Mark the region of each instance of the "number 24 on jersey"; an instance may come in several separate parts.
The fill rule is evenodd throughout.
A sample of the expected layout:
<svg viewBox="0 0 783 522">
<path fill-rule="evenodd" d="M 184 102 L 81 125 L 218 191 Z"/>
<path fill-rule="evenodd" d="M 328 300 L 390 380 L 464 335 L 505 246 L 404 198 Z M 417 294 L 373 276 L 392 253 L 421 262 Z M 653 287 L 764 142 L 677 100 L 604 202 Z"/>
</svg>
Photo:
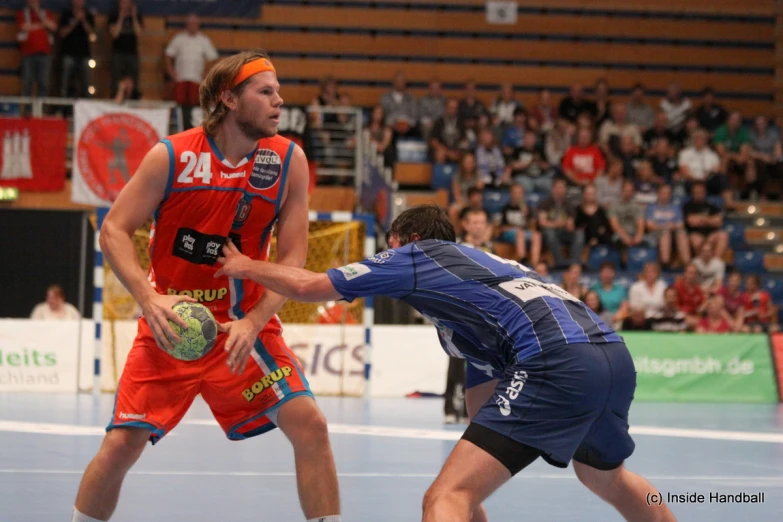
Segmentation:
<svg viewBox="0 0 783 522">
<path fill-rule="evenodd" d="M 193 151 L 184 151 L 180 157 L 180 162 L 186 164 L 183 170 L 177 178 L 177 183 L 186 183 L 190 184 L 194 183 L 195 179 L 200 179 L 203 184 L 209 184 L 212 178 L 210 153 L 206 152 L 202 152 L 197 156 Z"/>
</svg>

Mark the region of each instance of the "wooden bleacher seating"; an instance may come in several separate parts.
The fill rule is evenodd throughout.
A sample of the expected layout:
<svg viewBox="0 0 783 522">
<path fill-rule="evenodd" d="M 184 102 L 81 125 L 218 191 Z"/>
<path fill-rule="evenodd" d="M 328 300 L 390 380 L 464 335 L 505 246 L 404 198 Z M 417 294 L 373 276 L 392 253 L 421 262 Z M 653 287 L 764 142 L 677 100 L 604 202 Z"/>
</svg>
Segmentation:
<svg viewBox="0 0 783 522">
<path fill-rule="evenodd" d="M 394 180 L 400 185 L 416 185 L 429 187 L 431 183 L 432 173 L 432 165 L 429 163 L 397 163 L 394 167 Z"/>
<path fill-rule="evenodd" d="M 428 191 L 406 192 L 401 192 L 400 195 L 404 198 L 408 209 L 418 205 L 435 204 L 442 207 L 446 207 L 448 204 L 448 194 L 444 191 L 440 190 L 438 191 Z"/>
<path fill-rule="evenodd" d="M 323 212 L 346 211 L 353 212 L 356 205 L 356 194 L 353 187 L 316 186 L 311 194 L 309 208 L 314 211 Z"/>
</svg>

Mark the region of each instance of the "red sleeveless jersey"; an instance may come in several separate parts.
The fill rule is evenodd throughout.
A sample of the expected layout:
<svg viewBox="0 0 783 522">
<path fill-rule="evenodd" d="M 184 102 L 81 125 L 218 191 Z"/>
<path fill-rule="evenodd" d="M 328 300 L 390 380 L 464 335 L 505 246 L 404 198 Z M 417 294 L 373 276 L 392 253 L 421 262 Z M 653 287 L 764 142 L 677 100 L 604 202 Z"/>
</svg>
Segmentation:
<svg viewBox="0 0 783 522">
<path fill-rule="evenodd" d="M 150 260 L 149 280 L 159 294 L 189 295 L 209 308 L 220 322 L 239 319 L 261 298 L 264 287 L 248 280 L 236 280 L 228 277 L 214 278 L 217 258 L 222 255 L 222 247 L 228 237 L 246 255 L 257 260 L 267 260 L 270 238 L 280 210 L 290 161 L 295 145 L 290 140 L 277 136 L 260 140 L 255 150 L 236 165 L 231 165 L 222 155 L 211 138 L 199 127 L 162 139 L 169 152 L 169 177 L 164 199 L 156 211 L 149 244 Z M 265 331 L 282 329 L 276 317 L 265 327 Z"/>
</svg>

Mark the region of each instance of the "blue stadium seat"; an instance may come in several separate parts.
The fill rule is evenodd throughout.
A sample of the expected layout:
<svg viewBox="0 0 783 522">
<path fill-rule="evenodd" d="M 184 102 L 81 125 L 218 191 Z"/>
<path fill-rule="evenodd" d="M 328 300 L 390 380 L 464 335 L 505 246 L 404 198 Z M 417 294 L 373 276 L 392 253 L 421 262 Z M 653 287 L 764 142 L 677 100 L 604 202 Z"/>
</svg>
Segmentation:
<svg viewBox="0 0 783 522">
<path fill-rule="evenodd" d="M 484 208 L 491 218 L 496 214 L 500 213 L 508 203 L 510 198 L 509 191 L 506 189 L 501 189 L 489 188 L 484 190 L 483 201 Z"/>
<path fill-rule="evenodd" d="M 777 278 L 770 278 L 765 280 L 763 284 L 763 288 L 767 291 L 775 304 L 779 304 L 783 303 L 783 279 Z"/>
<path fill-rule="evenodd" d="M 427 155 L 428 151 L 427 143 L 422 140 L 408 139 L 399 139 L 396 146 L 397 152 L 397 161 L 401 163 L 424 163 L 428 161 Z"/>
<path fill-rule="evenodd" d="M 685 196 L 672 196 L 672 198 L 671 203 L 676 206 L 683 206 L 689 199 L 689 197 Z"/>
<path fill-rule="evenodd" d="M 618 268 L 620 264 L 620 253 L 616 250 L 612 248 L 603 246 L 595 246 L 590 249 L 587 263 L 589 271 L 594 272 L 599 270 L 601 264 L 607 261 L 612 262 Z"/>
<path fill-rule="evenodd" d="M 632 247 L 628 249 L 628 264 L 627 269 L 634 272 L 641 271 L 646 263 L 652 261 L 657 261 L 658 256 L 658 252 L 657 248 L 643 247 Z"/>
<path fill-rule="evenodd" d="M 675 283 L 677 278 L 682 274 L 679 273 L 667 272 L 663 272 L 661 275 L 661 279 L 666 283 L 667 287 L 671 286 Z"/>
<path fill-rule="evenodd" d="M 716 195 L 718 196 L 707 196 L 707 202 L 721 209 L 723 209 L 723 208 L 725 204 L 722 196 Z"/>
<path fill-rule="evenodd" d="M 526 194 L 526 201 L 528 205 L 531 209 L 535 209 L 540 202 L 543 198 L 541 194 L 537 193 L 530 194 Z"/>
<path fill-rule="evenodd" d="M 615 283 L 618 284 L 627 290 L 638 280 L 638 273 L 618 273 L 615 278 Z"/>
<path fill-rule="evenodd" d="M 731 248 L 736 251 L 745 248 L 745 227 L 743 223 L 729 222 L 725 224 L 725 229 L 728 234 Z"/>
<path fill-rule="evenodd" d="M 757 250 L 749 250 L 745 251 L 736 251 L 734 257 L 734 263 L 738 271 L 744 274 L 753 273 L 760 274 L 764 272 L 764 266 L 763 261 L 764 255 L 763 251 Z"/>
<path fill-rule="evenodd" d="M 432 190 L 447 189 L 451 195 L 452 182 L 457 173 L 458 166 L 454 164 L 436 164 L 433 165 L 431 186 Z"/>
<path fill-rule="evenodd" d="M 580 282 L 589 289 L 591 288 L 599 282 L 598 274 L 586 274 L 581 277 Z"/>
</svg>

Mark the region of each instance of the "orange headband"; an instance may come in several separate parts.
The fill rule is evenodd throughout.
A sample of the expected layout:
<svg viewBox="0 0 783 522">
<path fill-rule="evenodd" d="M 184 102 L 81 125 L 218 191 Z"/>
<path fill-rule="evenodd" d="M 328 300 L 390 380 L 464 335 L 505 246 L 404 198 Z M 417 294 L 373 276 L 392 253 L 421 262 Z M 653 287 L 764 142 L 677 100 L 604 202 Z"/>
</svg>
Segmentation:
<svg viewBox="0 0 783 522">
<path fill-rule="evenodd" d="M 234 79 L 232 87 L 235 87 L 250 77 L 256 74 L 267 71 L 276 72 L 275 68 L 269 60 L 265 58 L 260 58 L 244 64 L 238 74 Z"/>
</svg>

